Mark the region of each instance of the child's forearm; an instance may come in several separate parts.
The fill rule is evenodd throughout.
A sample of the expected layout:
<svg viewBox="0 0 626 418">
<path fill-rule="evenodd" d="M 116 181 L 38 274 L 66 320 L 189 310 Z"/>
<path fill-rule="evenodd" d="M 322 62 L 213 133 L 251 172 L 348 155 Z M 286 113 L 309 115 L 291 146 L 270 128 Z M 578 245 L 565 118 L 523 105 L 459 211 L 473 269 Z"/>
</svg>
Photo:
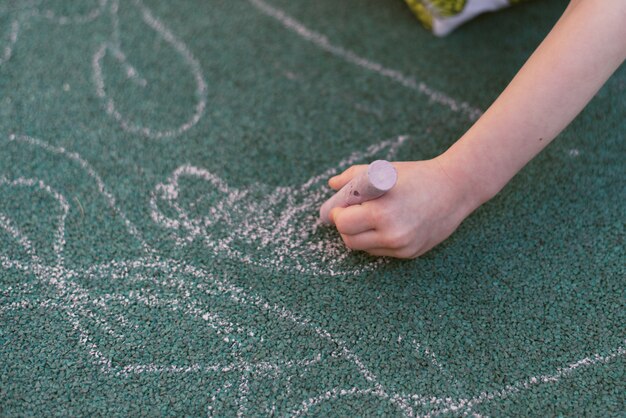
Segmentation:
<svg viewBox="0 0 626 418">
<path fill-rule="evenodd" d="M 590 100 L 604 83 L 626 58 L 626 0 L 573 0 L 557 24 L 494 103 L 466 134 L 440 157 L 441 164 L 451 178 L 467 182 L 477 206 L 494 196 L 515 174 L 565 128 Z"/>
</svg>

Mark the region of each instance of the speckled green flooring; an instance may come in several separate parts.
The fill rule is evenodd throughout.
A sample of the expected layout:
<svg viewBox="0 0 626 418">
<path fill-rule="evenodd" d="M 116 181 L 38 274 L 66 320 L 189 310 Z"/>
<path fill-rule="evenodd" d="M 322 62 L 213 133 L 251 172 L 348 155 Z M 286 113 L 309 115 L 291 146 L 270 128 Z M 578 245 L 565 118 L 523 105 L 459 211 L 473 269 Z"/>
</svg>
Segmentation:
<svg viewBox="0 0 626 418">
<path fill-rule="evenodd" d="M 329 194 L 324 181 L 347 164 L 380 158 L 427 159 L 447 149 L 494 99 L 558 17 L 566 1 L 536 1 L 477 19 L 445 39 L 436 39 L 421 28 L 404 4 L 397 0 L 292 0 L 130 1 L 0 0 L 0 416 L 82 415 L 357 416 L 384 415 L 479 416 L 617 416 L 625 414 L 626 252 L 624 244 L 626 211 L 626 68 L 621 67 L 576 121 L 494 199 L 472 215 L 448 241 L 418 261 L 388 261 L 345 252 L 335 232 L 314 226 L 317 207 Z"/>
</svg>

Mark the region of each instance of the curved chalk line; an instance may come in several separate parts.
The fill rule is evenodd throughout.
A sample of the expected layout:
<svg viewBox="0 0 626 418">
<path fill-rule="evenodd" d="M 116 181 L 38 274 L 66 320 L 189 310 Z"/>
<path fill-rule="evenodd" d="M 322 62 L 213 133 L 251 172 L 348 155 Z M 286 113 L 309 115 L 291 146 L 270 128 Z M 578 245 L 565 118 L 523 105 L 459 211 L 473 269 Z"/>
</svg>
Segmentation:
<svg viewBox="0 0 626 418">
<path fill-rule="evenodd" d="M 490 392 L 485 391 L 470 399 L 461 399 L 446 408 L 433 411 L 425 417 L 436 416 L 447 413 L 465 411 L 469 412 L 477 405 L 497 399 L 504 398 L 514 395 L 538 385 L 558 382 L 563 379 L 568 377 L 577 371 L 598 364 L 607 364 L 613 361 L 617 358 L 626 355 L 626 347 L 621 345 L 616 348 L 610 350 L 604 355 L 597 353 L 568 364 L 564 367 L 556 369 L 553 373 L 540 375 L 531 377 L 525 380 L 514 383 L 496 391 Z M 626 340 L 621 343 L 626 345 Z"/>
<path fill-rule="evenodd" d="M 11 59 L 13 51 L 14 46 L 18 39 L 20 27 L 20 23 L 17 19 L 11 20 L 10 30 L 8 36 L 8 44 L 4 48 L 0 57 L 0 66 Z"/>
<path fill-rule="evenodd" d="M 53 251 L 57 258 L 57 265 L 63 265 L 63 252 L 65 245 L 65 223 L 69 210 L 69 205 L 64 196 L 40 180 L 22 178 L 22 177 L 12 180 L 0 176 L 0 186 L 24 187 L 37 188 L 51 196 L 58 204 L 62 212 L 59 217 L 57 228 L 55 232 L 55 241 L 53 244 Z M 0 226 L 7 231 L 17 240 L 34 262 L 38 263 L 40 260 L 27 237 L 23 235 L 11 221 L 0 212 Z"/>
<path fill-rule="evenodd" d="M 373 396 L 382 400 L 389 400 L 390 396 L 386 392 L 375 389 L 360 389 L 355 387 L 350 389 L 334 388 L 325 393 L 309 399 L 301 404 L 300 408 L 290 411 L 290 416 L 297 417 L 307 414 L 311 408 L 325 401 L 330 401 L 345 397 Z M 407 412 L 401 409 L 400 412 Z"/>
<path fill-rule="evenodd" d="M 108 52 L 117 60 L 126 74 L 128 79 L 141 87 L 146 87 L 148 83 L 129 62 L 121 47 L 118 12 L 119 8 L 119 0 L 98 0 L 98 6 L 83 15 L 72 16 L 58 15 L 51 9 L 41 10 L 35 8 L 23 13 L 17 18 L 12 20 L 8 36 L 8 42 L 0 54 L 0 66 L 11 59 L 20 31 L 20 20 L 39 18 L 46 19 L 58 25 L 83 24 L 91 23 L 100 17 L 110 4 L 109 10 L 112 24 L 111 40 L 100 45 L 92 58 L 93 79 L 97 96 L 104 101 L 106 113 L 113 117 L 124 131 L 155 139 L 175 137 L 190 129 L 198 123 L 204 113 L 207 103 L 207 84 L 202 73 L 201 65 L 186 45 L 171 32 L 151 11 L 141 0 L 133 0 L 133 4 L 139 9 L 142 20 L 179 54 L 190 69 L 196 85 L 195 95 L 197 102 L 190 117 L 180 125 L 173 129 L 157 130 L 134 123 L 127 119 L 117 108 L 114 100 L 107 95 L 105 79 L 102 70 L 101 62 Z"/>
<path fill-rule="evenodd" d="M 431 101 L 447 107 L 454 112 L 464 113 L 471 121 L 477 120 L 483 112 L 467 103 L 458 101 L 444 93 L 428 86 L 423 82 L 418 82 L 414 79 L 405 75 L 398 71 L 386 67 L 381 64 L 363 57 L 348 49 L 334 44 L 323 34 L 313 31 L 281 9 L 270 5 L 265 0 L 248 0 L 257 10 L 279 22 L 282 26 L 325 51 L 345 61 L 378 74 L 400 84 L 405 87 L 423 94 L 428 97 Z"/>
<path fill-rule="evenodd" d="M 132 1 L 141 12 L 142 20 L 170 45 L 175 49 L 191 69 L 196 85 L 195 93 L 197 101 L 194 112 L 188 120 L 176 128 L 168 130 L 155 130 L 132 122 L 123 116 L 117 108 L 114 100 L 107 95 L 105 81 L 102 71 L 102 61 L 108 50 L 125 70 L 127 77 L 143 87 L 147 86 L 147 81 L 140 76 L 138 72 L 128 61 L 121 49 L 119 29 L 118 1 L 114 0 L 110 8 L 113 29 L 110 42 L 102 43 L 93 56 L 92 61 L 93 79 L 95 84 L 97 96 L 105 102 L 106 112 L 116 120 L 124 131 L 141 135 L 154 139 L 173 137 L 177 136 L 190 129 L 198 123 L 204 113 L 207 103 L 207 85 L 203 75 L 201 65 L 184 43 L 180 40 L 139 0 Z"/>
<path fill-rule="evenodd" d="M 109 0 L 98 0 L 98 6 L 97 6 L 88 12 L 82 15 L 71 16 L 65 15 L 58 15 L 51 9 L 47 9 L 40 11 L 35 8 L 31 14 L 34 17 L 42 17 L 59 25 L 78 24 L 84 24 L 92 22 L 98 18 L 103 12 Z"/>
<path fill-rule="evenodd" d="M 63 271 L 62 269 L 46 270 L 46 267 L 32 264 L 33 272 L 41 274 L 52 273 L 56 275 L 56 279 L 48 280 L 50 283 L 58 285 L 60 293 L 67 293 L 68 286 L 74 288 L 74 301 L 84 299 L 84 294 L 76 294 L 81 290 L 73 283 L 68 284 L 60 275 L 76 275 L 76 273 L 68 270 Z M 17 239 L 28 252 L 33 253 L 32 246 L 28 240 L 13 224 L 7 217 L 3 216 L 0 219 L 2 221 L 1 226 L 8 231 L 10 235 Z M 96 321 L 107 333 L 118 339 L 123 338 L 123 335 L 115 334 L 111 328 L 103 321 L 99 319 L 89 310 L 73 304 L 72 311 L 77 310 L 77 312 Z M 30 186 L 39 185 L 40 188 L 50 192 L 50 188 L 44 185 L 42 181 L 24 180 L 20 179 L 10 182 L 3 179 L 2 184 L 8 184 L 14 186 Z M 24 301 L 10 304 L 9 306 L 1 306 L 0 313 L 19 308 L 25 308 L 31 306 L 30 302 Z M 313 364 L 318 360 L 314 359 L 296 363 L 299 365 L 309 365 Z M 101 353 L 95 350 L 95 346 L 91 346 L 91 354 L 101 359 Z M 85 342 L 89 340 L 86 331 L 82 330 L 81 335 L 81 341 Z M 80 332 L 80 324 L 78 320 L 71 321 Z M 14 267 L 5 261 L 3 256 L 3 267 Z M 54 307 L 61 308 L 67 311 L 64 306 L 55 303 Z M 281 366 L 293 366 L 290 363 L 278 364 Z M 216 368 L 213 366 L 204 368 L 208 371 Z M 64 219 L 62 218 L 60 230 L 63 230 Z M 58 200 L 64 203 L 65 199 L 61 196 Z M 124 369 L 124 374 L 131 371 L 128 369 Z M 98 304 L 102 301 L 95 300 L 94 303 Z M 146 368 L 138 368 L 139 372 Z M 175 367 L 171 371 L 179 371 Z M 67 205 L 63 204 L 64 208 L 67 209 Z M 109 365 L 109 362 L 105 362 L 104 365 Z M 248 365 L 247 370 L 252 369 Z M 71 315 L 74 319 L 76 315 Z M 58 252 L 61 249 L 57 247 Z M 263 367 L 265 370 L 269 367 Z"/>
<path fill-rule="evenodd" d="M 60 25 L 77 24 L 84 24 L 92 22 L 100 16 L 106 7 L 108 0 L 99 0 L 99 5 L 84 15 L 70 16 L 62 15 L 60 16 L 50 9 L 41 11 L 36 8 L 31 9 L 26 12 L 21 13 L 19 17 L 12 20 L 8 38 L 8 45 L 5 46 L 0 57 L 0 66 L 11 59 L 14 47 L 18 39 L 20 28 L 20 19 L 43 18 Z"/>
<path fill-rule="evenodd" d="M 35 262 L 39 262 L 40 261 L 28 237 L 23 234 L 17 227 L 13 221 L 7 216 L 0 212 L 0 228 L 6 231 L 23 249 L 30 258 Z M 4 178 L 0 177 L 0 185 L 4 184 L 3 183 L 3 179 Z"/>
<path fill-rule="evenodd" d="M 122 220 L 128 231 L 133 237 L 139 241 L 143 249 L 147 253 L 153 253 L 154 251 L 143 238 L 142 235 L 132 222 L 130 221 L 122 210 L 118 208 L 115 197 L 108 190 L 103 181 L 90 164 L 82 158 L 79 154 L 68 151 L 64 148 L 51 145 L 41 140 L 25 135 L 10 134 L 8 138 L 9 142 L 21 142 L 33 147 L 40 148 L 52 154 L 57 154 L 77 163 L 95 182 L 99 193 L 104 197 L 107 204 Z"/>
<path fill-rule="evenodd" d="M 323 368 L 323 360 L 319 354 L 309 359 L 295 360 L 279 360 L 275 362 L 257 362 L 241 361 L 234 363 L 202 364 L 198 363 L 186 366 L 150 364 L 138 364 L 114 365 L 111 359 L 101 351 L 88 330 L 83 323 L 87 320 L 92 322 L 114 340 L 123 341 L 125 336 L 114 329 L 106 320 L 89 308 L 90 299 L 89 292 L 71 280 L 78 276 L 83 276 L 86 272 L 61 268 L 44 268 L 33 266 L 28 269 L 42 280 L 57 287 L 59 302 L 46 302 L 46 307 L 59 309 L 67 314 L 69 322 L 78 334 L 80 343 L 87 348 L 94 364 L 100 366 L 103 372 L 123 376 L 146 373 L 188 373 L 192 372 L 219 373 L 239 372 L 243 377 L 247 374 L 254 378 L 270 377 L 284 374 L 287 369 L 296 369 L 298 376 L 319 363 Z M 404 412 L 408 416 L 412 416 L 412 409 L 405 400 L 397 396 L 389 395 L 363 363 L 343 342 L 319 327 L 283 308 L 269 303 L 260 297 L 249 295 L 242 289 L 232 285 L 223 279 L 216 279 L 212 284 L 224 295 L 229 297 L 237 303 L 254 307 L 313 331 L 315 335 L 332 343 L 338 349 L 329 356 L 342 358 L 355 366 L 360 374 L 375 388 L 370 390 L 382 399 L 386 399 Z M 202 283 L 186 282 L 190 288 L 201 289 L 197 286 L 213 278 L 210 273 L 174 260 L 155 261 L 152 257 L 128 262 L 117 261 L 98 266 L 91 266 L 91 279 L 96 279 L 95 273 L 105 272 L 112 268 L 119 274 L 129 274 L 129 268 L 158 268 L 174 277 L 179 273 L 184 272 L 202 280 Z M 109 295 L 108 300 L 123 298 L 128 304 L 134 299 L 149 306 L 158 306 L 164 302 L 155 297 L 149 299 Z M 15 309 L 30 307 L 31 303 L 18 303 L 6 308 Z M 170 300 L 164 303 L 174 310 L 180 309 L 181 303 L 174 303 Z M 91 304 L 103 303 L 102 299 L 96 298 Z M 247 387 L 242 380 L 242 389 Z M 195 313 L 184 311 L 187 315 Z M 1 314 L 6 309 L 0 309 Z"/>
</svg>

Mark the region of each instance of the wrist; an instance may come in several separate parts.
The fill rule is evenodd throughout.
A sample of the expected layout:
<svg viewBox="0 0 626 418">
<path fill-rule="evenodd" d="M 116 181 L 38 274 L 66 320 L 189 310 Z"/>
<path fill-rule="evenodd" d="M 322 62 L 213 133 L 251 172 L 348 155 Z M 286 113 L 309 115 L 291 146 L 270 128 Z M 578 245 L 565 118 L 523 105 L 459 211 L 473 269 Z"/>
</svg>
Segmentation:
<svg viewBox="0 0 626 418">
<path fill-rule="evenodd" d="M 459 141 L 444 153 L 436 157 L 442 170 L 444 171 L 454 186 L 464 197 L 471 212 L 495 196 L 506 183 L 500 176 L 489 170 L 488 162 L 482 161 L 481 156 L 477 155 L 477 151 L 475 147 L 467 146 Z"/>
</svg>

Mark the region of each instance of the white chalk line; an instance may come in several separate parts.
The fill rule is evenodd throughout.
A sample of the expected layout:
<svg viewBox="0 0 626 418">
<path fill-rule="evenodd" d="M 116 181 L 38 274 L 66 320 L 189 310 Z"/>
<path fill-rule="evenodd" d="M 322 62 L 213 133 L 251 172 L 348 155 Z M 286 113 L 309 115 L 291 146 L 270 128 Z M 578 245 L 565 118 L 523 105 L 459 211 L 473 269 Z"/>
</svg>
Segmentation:
<svg viewBox="0 0 626 418">
<path fill-rule="evenodd" d="M 28 238 L 20 231 L 12 220 L 2 213 L 0 211 L 0 227 L 4 230 L 16 241 L 17 241 L 31 259 L 36 262 L 39 262 L 39 258 L 33 248 L 32 244 Z M 4 178 L 0 177 L 0 184 L 1 186 Z"/>
<path fill-rule="evenodd" d="M 503 389 L 491 392 L 483 392 L 475 398 L 455 400 L 451 398 L 428 397 L 416 394 L 400 395 L 407 401 L 413 401 L 416 407 L 428 405 L 441 405 L 446 407 L 440 409 L 434 408 L 423 417 L 431 417 L 449 413 L 466 415 L 471 414 L 476 417 L 482 416 L 472 411 L 474 407 L 482 403 L 518 394 L 535 386 L 547 383 L 555 383 L 569 376 L 578 370 L 594 365 L 610 363 L 618 357 L 626 355 L 626 348 L 620 346 L 604 355 L 596 354 L 571 363 L 565 367 L 557 369 L 554 373 L 535 376 L 514 384 L 505 386 Z M 380 393 L 372 389 L 360 389 L 356 388 L 346 389 L 336 388 L 323 394 L 305 401 L 299 409 L 292 411 L 293 415 L 301 415 L 307 413 L 311 407 L 323 401 L 337 399 L 342 396 L 356 396 L 368 394 L 372 394 L 384 400 L 386 394 Z"/>
<path fill-rule="evenodd" d="M 321 358 L 319 355 L 313 358 L 295 361 L 290 360 L 271 362 L 252 362 L 241 360 L 238 362 L 207 364 L 196 363 L 191 365 L 182 366 L 176 365 L 159 365 L 154 363 L 146 364 L 138 364 L 128 365 L 110 370 L 118 376 L 126 376 L 142 374 L 162 374 L 213 373 L 225 374 L 230 373 L 248 373 L 256 377 L 269 377 L 274 378 L 287 369 L 293 368 L 298 369 L 311 367 L 316 364 L 321 363 Z"/>
<path fill-rule="evenodd" d="M 33 263 L 29 266 L 22 264 L 17 264 L 3 256 L 0 259 L 3 268 L 19 268 L 29 273 L 33 274 L 42 282 L 47 283 L 56 288 L 58 300 L 65 300 L 68 304 L 51 305 L 47 307 L 57 307 L 67 313 L 74 328 L 81 332 L 81 341 L 85 338 L 85 333 L 81 331 L 78 322 L 74 320 L 76 311 L 81 314 L 84 318 L 92 321 L 100 327 L 108 334 L 120 340 L 120 335 L 116 334 L 106 322 L 89 309 L 85 307 L 83 301 L 89 299 L 88 293 L 74 282 L 67 282 L 65 275 L 72 276 L 73 272 L 64 268 L 62 265 L 47 266 L 40 264 Z M 20 306 L 22 305 L 16 305 L 13 309 Z"/>
<path fill-rule="evenodd" d="M 0 57 L 0 66 L 10 60 L 12 56 L 14 47 L 18 39 L 20 27 L 19 20 L 15 19 L 11 21 L 10 29 L 8 37 L 8 42 L 5 46 L 2 53 Z"/>
<path fill-rule="evenodd" d="M 114 302 L 126 307 L 130 306 L 134 302 L 138 302 L 150 308 L 166 308 L 173 311 L 181 311 L 189 316 L 203 319 L 209 327 L 214 329 L 218 335 L 223 334 L 229 335 L 238 332 L 242 332 L 241 326 L 224 319 L 220 315 L 210 311 L 198 308 L 194 302 L 188 303 L 180 299 L 176 298 L 163 299 L 145 290 L 132 290 L 123 294 L 106 294 L 93 301 L 94 304 L 106 306 L 112 302 Z M 225 337 L 227 342 L 229 337 Z M 238 345 L 236 340 L 234 344 Z"/>
<path fill-rule="evenodd" d="M 243 417 L 247 409 L 247 397 L 249 393 L 249 380 L 246 373 L 242 373 L 240 379 L 240 384 L 238 388 L 239 394 L 237 401 L 238 406 L 237 415 L 239 417 Z"/>
<path fill-rule="evenodd" d="M 214 289 L 207 289 L 203 283 L 189 283 L 189 287 L 214 295 L 216 289 L 223 296 L 228 296 L 237 303 L 256 307 L 263 311 L 272 313 L 281 319 L 292 322 L 304 328 L 310 329 L 320 338 L 330 341 L 340 349 L 330 354 L 334 357 L 344 358 L 354 364 L 365 379 L 372 384 L 379 393 L 386 393 L 383 387 L 376 381 L 376 377 L 352 351 L 348 349 L 344 342 L 335 338 L 331 334 L 308 321 L 279 306 L 271 304 L 259 297 L 249 295 L 242 289 L 232 285 L 222 279 L 218 279 L 200 269 L 171 260 L 165 261 L 146 259 L 126 262 L 114 262 L 106 264 L 106 268 L 114 268 L 122 272 L 134 267 L 167 269 L 173 273 L 184 272 L 189 274 L 203 282 L 211 278 L 211 285 Z M 288 362 L 281 365 L 277 364 L 272 365 L 267 363 L 255 366 L 249 363 L 243 363 L 238 368 L 249 373 L 258 373 L 254 367 L 261 369 L 266 373 L 270 369 L 279 369 L 294 365 L 300 368 L 314 364 L 322 360 L 318 355 L 315 359 L 296 362 Z M 182 372 L 180 368 L 170 368 L 153 365 L 130 365 L 125 367 L 123 373 L 172 372 Z M 388 396 L 390 402 L 409 413 L 411 409 L 405 400 L 398 396 Z M 184 369 L 188 372 L 217 371 L 217 366 L 205 366 L 197 364 Z M 221 370 L 222 372 L 233 371 L 233 366 L 231 365 Z M 109 372 L 120 373 L 114 368 L 109 368 Z M 99 267 L 93 267 L 90 271 L 96 271 Z"/>
<path fill-rule="evenodd" d="M 146 253 L 154 253 L 153 249 L 146 242 L 137 228 L 132 224 L 123 211 L 118 208 L 115 197 L 109 192 L 103 181 L 90 164 L 82 158 L 79 154 L 68 151 L 64 148 L 51 145 L 41 140 L 25 135 L 10 134 L 8 140 L 11 142 L 21 142 L 37 148 L 41 148 L 50 153 L 63 156 L 79 165 L 95 182 L 99 192 L 104 197 L 107 204 L 116 214 L 122 220 L 128 231 L 135 239 L 139 241 L 142 247 Z"/>
<path fill-rule="evenodd" d="M 268 363 L 264 362 L 255 364 L 250 362 L 241 362 L 237 364 L 220 364 L 206 365 L 196 364 L 187 366 L 146 364 L 115 366 L 109 358 L 99 350 L 89 332 L 82 324 L 84 318 L 88 318 L 114 339 L 123 340 L 124 335 L 114 331 L 103 318 L 98 318 L 87 306 L 89 295 L 74 282 L 69 282 L 62 276 L 80 276 L 82 272 L 59 269 L 47 269 L 33 272 L 57 287 L 62 301 L 57 307 L 67 313 L 71 324 L 80 336 L 80 342 L 87 347 L 96 364 L 102 366 L 102 372 L 124 375 L 147 373 L 232 372 L 236 371 L 245 372 L 256 378 L 285 372 L 286 368 L 293 367 L 298 369 L 301 375 L 304 369 L 322 361 L 320 355 L 305 360 Z M 275 314 L 280 318 L 290 320 L 303 327 L 312 329 L 316 335 L 327 339 L 339 347 L 339 351 L 330 354 L 334 357 L 343 358 L 355 364 L 360 373 L 376 387 L 377 393 L 385 393 L 381 385 L 375 382 L 375 377 L 354 354 L 345 345 L 342 341 L 332 337 L 329 333 L 300 318 L 287 310 L 271 304 L 256 296 L 249 296 L 241 289 L 221 281 L 214 284 L 225 296 L 229 296 L 236 302 L 250 305 Z M 128 262 L 110 262 L 105 267 L 120 269 L 119 274 L 126 272 L 132 267 L 154 268 L 158 267 L 170 269 L 173 274 L 182 271 L 201 278 L 205 281 L 212 276 L 196 268 L 182 264 L 174 260 L 160 261 L 149 261 L 153 259 L 145 259 Z M 386 396 L 393 403 L 402 408 L 408 408 L 400 397 Z M 155 297 L 147 303 L 153 305 L 160 303 Z M 92 271 L 100 270 L 96 266 L 92 266 Z"/>
<path fill-rule="evenodd" d="M 14 181 L 9 181 L 3 178 L 3 183 L 13 186 L 25 186 L 36 187 L 52 196 L 59 204 L 63 210 L 59 220 L 53 247 L 57 260 L 56 264 L 52 266 L 47 266 L 37 262 L 38 258 L 34 258 L 30 266 L 12 262 L 4 257 L 1 258 L 3 267 L 15 267 L 22 268 L 27 267 L 26 271 L 31 272 L 41 280 L 55 287 L 59 298 L 67 301 L 67 305 L 62 305 L 61 309 L 66 312 L 73 327 L 80 335 L 80 341 L 89 346 L 92 355 L 100 359 L 102 355 L 89 340 L 88 336 L 76 318 L 76 313 L 81 314 L 83 318 L 93 321 L 110 335 L 118 339 L 123 337 L 115 333 L 105 321 L 85 306 L 82 302 L 89 299 L 88 293 L 74 282 L 67 282 L 66 277 L 72 277 L 73 272 L 64 268 L 63 257 L 63 251 L 65 244 L 65 219 L 69 210 L 69 205 L 64 197 L 41 180 L 20 178 Z M 109 194 L 100 178 L 86 161 L 84 161 L 78 154 L 67 152 L 64 148 L 52 146 L 44 142 L 30 137 L 11 134 L 8 138 L 9 142 L 20 142 L 37 147 L 42 148 L 48 152 L 61 155 L 76 162 L 95 180 L 100 192 L 104 195 L 111 208 L 124 220 L 129 233 L 133 234 L 134 227 L 121 211 L 117 210 L 113 196 Z M 17 230 L 13 230 L 14 236 Z"/>
<path fill-rule="evenodd" d="M 65 245 L 65 222 L 69 209 L 69 205 L 65 197 L 40 180 L 21 178 L 10 180 L 0 175 L 0 186 L 26 187 L 37 188 L 52 197 L 58 204 L 61 209 L 55 233 L 55 240 L 53 244 L 53 250 L 57 258 L 57 265 L 63 265 L 63 252 Z M 0 213 L 0 226 L 11 234 L 26 251 L 33 261 L 39 262 L 39 259 L 32 247 L 32 243 L 26 238 L 8 218 Z"/>
<path fill-rule="evenodd" d="M 198 268 L 183 264 L 175 260 L 162 261 L 158 259 L 147 258 L 127 262 L 117 261 L 98 266 L 92 266 L 88 271 L 92 274 L 105 270 L 112 269 L 120 274 L 127 274 L 129 269 L 140 268 L 145 268 L 163 271 L 169 271 L 171 275 L 186 273 L 199 280 L 199 282 L 183 281 L 185 287 L 181 287 L 181 283 L 177 280 L 168 282 L 174 284 L 180 292 L 193 289 L 211 296 L 227 296 L 236 303 L 253 306 L 263 311 L 271 312 L 281 319 L 287 320 L 305 328 L 312 328 L 311 323 L 283 308 L 269 303 L 257 296 L 250 296 L 241 288 L 235 286 L 224 280 L 217 279 L 210 274 Z M 314 333 L 326 339 L 331 339 L 335 344 L 339 343 L 331 335 L 317 328 L 313 328 Z M 362 364 L 360 368 L 366 379 L 373 380 L 374 376 L 365 370 Z M 342 352 L 350 356 L 350 352 L 342 348 Z M 207 287 L 206 279 L 210 279 L 210 288 Z M 358 358 L 354 359 L 359 362 Z M 342 346 L 345 344 L 337 344 Z"/>
<path fill-rule="evenodd" d="M 378 74 L 405 87 L 425 95 L 432 101 L 448 108 L 454 112 L 459 112 L 467 116 L 471 121 L 475 121 L 482 115 L 482 111 L 465 102 L 458 101 L 442 92 L 430 87 L 423 82 L 418 82 L 414 79 L 405 75 L 398 71 L 386 67 L 381 64 L 363 57 L 348 49 L 334 44 L 324 35 L 310 29 L 284 11 L 261 0 L 248 0 L 257 10 L 279 22 L 282 26 L 325 51 L 333 55 L 359 67 Z"/>
<path fill-rule="evenodd" d="M 59 25 L 82 24 L 90 23 L 97 19 L 103 12 L 109 0 L 98 0 L 98 5 L 91 10 L 84 14 L 72 16 L 68 15 L 59 15 L 51 9 L 47 9 L 43 10 L 33 9 L 30 15 L 34 17 L 41 17 Z"/>
<path fill-rule="evenodd" d="M 151 195 L 150 203 L 151 217 L 156 224 L 185 235 L 176 239 L 176 245 L 187 245 L 199 237 L 216 256 L 222 255 L 232 259 L 265 268 L 292 271 L 316 275 L 336 275 L 358 274 L 375 269 L 389 260 L 379 259 L 357 267 L 348 267 L 341 264 L 350 254 L 338 238 L 334 241 L 314 239 L 314 235 L 318 230 L 317 213 L 326 193 L 321 186 L 323 181 L 340 170 L 379 153 L 386 153 L 385 158 L 391 158 L 409 137 L 402 135 L 370 146 L 364 151 L 354 152 L 334 167 L 314 176 L 299 187 L 278 187 L 273 189 L 264 184 L 254 184 L 244 189 L 231 188 L 219 177 L 205 169 L 189 165 L 180 166 L 162 183 L 157 184 Z M 212 189 L 224 196 L 195 217 L 178 201 L 181 197 L 180 180 L 184 177 L 203 180 Z M 210 229 L 214 225 L 227 226 L 230 232 L 225 236 L 215 237 Z M 250 255 L 269 250 L 271 255 L 262 257 Z M 246 253 L 238 248 L 243 244 L 254 248 Z M 162 209 L 167 206 L 176 217 L 166 215 Z"/>
<path fill-rule="evenodd" d="M 119 14 L 118 16 L 119 8 L 119 0 L 112 0 L 111 5 L 109 9 L 109 13 L 112 23 L 111 43 L 114 48 L 119 51 L 121 50 L 121 40 L 119 24 Z"/>
<path fill-rule="evenodd" d="M 175 137 L 190 129 L 198 123 L 204 113 L 207 102 L 207 84 L 202 73 L 201 65 L 186 45 L 180 40 L 139 0 L 133 0 L 134 5 L 141 11 L 142 20 L 173 48 L 183 59 L 190 68 L 196 84 L 196 89 L 195 93 L 197 101 L 194 111 L 190 118 L 175 129 L 163 130 L 157 130 L 134 123 L 125 118 L 117 108 L 114 100 L 107 95 L 104 75 L 102 71 L 102 60 L 109 50 L 123 68 L 128 78 L 144 88 L 148 83 L 129 62 L 121 49 L 120 35 L 119 30 L 118 1 L 114 1 L 109 9 L 112 17 L 112 28 L 111 41 L 103 43 L 96 51 L 92 59 L 93 76 L 97 96 L 105 102 L 106 112 L 114 118 L 123 130 L 130 133 L 139 134 L 149 138 L 156 139 Z"/>
<path fill-rule="evenodd" d="M 525 380 L 506 386 L 499 390 L 491 392 L 481 392 L 481 394 L 470 399 L 461 399 L 456 403 L 446 408 L 434 411 L 426 417 L 436 416 L 450 412 L 471 411 L 473 407 L 482 403 L 491 401 L 496 399 L 508 397 L 542 384 L 559 382 L 561 380 L 568 377 L 577 371 L 598 364 L 607 364 L 619 357 L 626 355 L 626 348 L 619 346 L 617 348 L 610 350 L 607 354 L 603 355 L 597 353 L 571 363 L 564 367 L 556 369 L 554 373 L 534 376 Z"/>
<path fill-rule="evenodd" d="M 8 44 L 4 47 L 0 56 L 0 66 L 10 60 L 12 56 L 14 47 L 18 39 L 20 28 L 20 19 L 25 20 L 32 18 L 43 18 L 59 25 L 78 24 L 84 24 L 92 22 L 100 16 L 106 7 L 108 0 L 99 0 L 99 5 L 84 15 L 69 16 L 65 15 L 58 15 L 50 9 L 40 10 L 34 7 L 26 12 L 21 13 L 19 18 L 12 19 L 8 39 Z"/>
<path fill-rule="evenodd" d="M 289 415 L 296 417 L 307 414 L 311 408 L 321 403 L 322 402 L 335 400 L 344 397 L 351 397 L 368 396 L 370 395 L 385 400 L 389 400 L 389 395 L 383 391 L 379 391 L 378 389 L 362 389 L 354 387 L 349 389 L 339 388 L 334 388 L 322 394 L 304 401 L 301 406 L 297 409 L 290 411 Z"/>
<path fill-rule="evenodd" d="M 141 87 L 146 87 L 148 83 L 146 79 L 142 77 L 136 68 L 131 65 L 128 59 L 122 50 L 119 19 L 118 11 L 119 11 L 119 0 L 112 0 L 109 12 L 112 24 L 111 41 L 106 45 L 113 56 L 123 68 L 127 78 L 128 79 Z M 97 51 L 103 54 L 107 51 L 106 50 L 102 51 Z"/>
<path fill-rule="evenodd" d="M 415 349 L 416 353 L 421 356 L 425 356 L 427 359 L 434 367 L 438 369 L 442 376 L 446 377 L 454 388 L 459 389 L 461 388 L 461 384 L 459 380 L 449 372 L 449 370 L 442 365 L 438 360 L 434 352 L 428 347 L 424 345 L 419 343 L 417 340 L 413 339 L 412 344 Z M 399 337 L 399 341 L 401 341 L 401 337 Z"/>
</svg>

